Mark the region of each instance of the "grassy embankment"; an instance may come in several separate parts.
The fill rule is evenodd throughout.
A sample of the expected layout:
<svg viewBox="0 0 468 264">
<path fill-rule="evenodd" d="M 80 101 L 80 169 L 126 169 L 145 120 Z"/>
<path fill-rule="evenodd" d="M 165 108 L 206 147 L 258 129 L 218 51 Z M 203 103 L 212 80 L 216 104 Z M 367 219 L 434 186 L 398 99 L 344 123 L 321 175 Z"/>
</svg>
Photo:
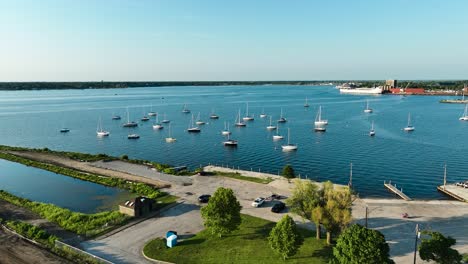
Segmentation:
<svg viewBox="0 0 468 264">
<path fill-rule="evenodd" d="M 231 234 L 221 238 L 212 234 L 205 229 L 193 237 L 183 241 L 173 248 L 167 248 L 164 239 L 158 238 L 151 241 L 144 247 L 144 254 L 148 257 L 155 259 L 177 263 L 226 263 L 227 259 L 229 263 L 307 263 L 311 264 L 316 263 L 328 263 L 332 253 L 332 248 L 327 246 L 325 240 L 316 240 L 314 232 L 307 230 L 302 230 L 305 239 L 303 245 L 299 250 L 298 254 L 285 261 L 271 249 L 268 243 L 267 238 L 275 223 L 262 219 L 246 215 L 242 215 L 242 223 L 239 229 Z"/>
<path fill-rule="evenodd" d="M 246 176 L 239 174 L 241 173 L 235 172 L 226 172 L 215 171 L 211 172 L 205 172 L 206 175 L 211 175 L 225 177 L 241 180 L 247 181 L 264 184 L 267 184 L 273 181 L 273 179 L 271 178 L 262 178 Z"/>
<path fill-rule="evenodd" d="M 75 263 L 94 264 L 98 264 L 99 262 L 92 258 L 73 252 L 73 251 L 58 247 L 55 246 L 55 241 L 59 239 L 55 236 L 48 233 L 44 230 L 39 227 L 24 222 L 11 220 L 7 221 L 0 219 L 0 223 L 19 234 L 38 243 L 49 250 L 58 255 Z"/>
</svg>

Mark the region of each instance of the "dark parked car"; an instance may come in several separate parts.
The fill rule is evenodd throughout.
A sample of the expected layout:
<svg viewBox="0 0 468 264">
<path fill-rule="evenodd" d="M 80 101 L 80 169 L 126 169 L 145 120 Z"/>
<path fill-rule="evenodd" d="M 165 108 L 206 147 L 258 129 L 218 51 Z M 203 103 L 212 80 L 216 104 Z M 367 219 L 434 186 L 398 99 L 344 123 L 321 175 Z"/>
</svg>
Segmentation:
<svg viewBox="0 0 468 264">
<path fill-rule="evenodd" d="M 281 202 L 277 202 L 279 203 L 275 203 L 271 209 L 271 211 L 275 213 L 279 213 L 283 210 L 284 210 L 286 206 L 285 207 L 285 203 Z"/>
<path fill-rule="evenodd" d="M 202 203 L 208 203 L 209 199 L 210 199 L 211 195 L 205 194 L 203 195 L 202 195 L 198 197 L 198 201 Z"/>
</svg>

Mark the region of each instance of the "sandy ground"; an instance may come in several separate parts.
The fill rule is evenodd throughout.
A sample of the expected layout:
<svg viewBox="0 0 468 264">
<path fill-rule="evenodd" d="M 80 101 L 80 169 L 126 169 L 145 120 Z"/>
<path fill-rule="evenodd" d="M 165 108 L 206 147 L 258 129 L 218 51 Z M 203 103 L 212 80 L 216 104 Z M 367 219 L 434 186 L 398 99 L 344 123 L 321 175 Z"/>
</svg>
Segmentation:
<svg viewBox="0 0 468 264">
<path fill-rule="evenodd" d="M 415 236 L 415 229 L 417 223 L 421 230 L 431 230 L 440 232 L 447 236 L 451 236 L 457 240 L 456 249 L 461 253 L 468 253 L 468 204 L 460 202 L 444 200 L 438 201 L 409 201 L 386 199 L 358 199 L 353 206 L 353 217 L 355 221 L 363 225 L 365 224 L 365 207 L 368 206 L 368 227 L 382 232 L 390 246 L 392 259 L 397 263 L 412 263 L 413 259 Z M 409 218 L 402 218 L 402 213 L 407 213 Z M 419 254 L 417 263 L 428 263 L 419 259 Z"/>
<path fill-rule="evenodd" d="M 110 170 L 93 166 L 90 162 L 82 162 L 74 160 L 64 157 L 48 153 L 35 152 L 27 151 L 8 151 L 8 153 L 27 158 L 33 160 L 54 164 L 60 166 L 71 168 L 85 172 L 111 177 L 121 178 L 126 179 L 132 181 L 137 181 L 146 183 L 154 185 L 160 187 L 166 187 L 171 185 L 167 182 L 165 182 L 151 178 L 149 178 L 139 175 L 135 175 L 123 172 L 122 171 Z"/>
<path fill-rule="evenodd" d="M 59 257 L 24 240 L 16 236 L 6 232 L 0 229 L 0 264 L 18 264 L 45 263 L 49 264 L 71 263 L 66 260 Z"/>
</svg>

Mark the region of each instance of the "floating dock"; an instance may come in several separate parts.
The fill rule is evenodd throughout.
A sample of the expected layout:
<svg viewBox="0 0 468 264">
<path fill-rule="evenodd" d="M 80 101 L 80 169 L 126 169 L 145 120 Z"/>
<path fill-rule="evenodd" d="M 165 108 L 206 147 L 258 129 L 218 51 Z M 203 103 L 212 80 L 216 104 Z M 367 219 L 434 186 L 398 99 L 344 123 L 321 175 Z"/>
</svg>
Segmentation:
<svg viewBox="0 0 468 264">
<path fill-rule="evenodd" d="M 395 186 L 391 184 L 391 180 L 389 183 L 384 182 L 384 186 L 392 192 L 394 193 L 403 199 L 407 201 L 411 201 L 412 199 L 403 193 L 402 190 L 397 189 L 395 183 Z"/>
<path fill-rule="evenodd" d="M 437 187 L 437 190 L 457 200 L 464 202 L 468 202 L 468 188 L 464 188 L 453 184 L 447 184 L 446 186 L 442 185 Z"/>
</svg>

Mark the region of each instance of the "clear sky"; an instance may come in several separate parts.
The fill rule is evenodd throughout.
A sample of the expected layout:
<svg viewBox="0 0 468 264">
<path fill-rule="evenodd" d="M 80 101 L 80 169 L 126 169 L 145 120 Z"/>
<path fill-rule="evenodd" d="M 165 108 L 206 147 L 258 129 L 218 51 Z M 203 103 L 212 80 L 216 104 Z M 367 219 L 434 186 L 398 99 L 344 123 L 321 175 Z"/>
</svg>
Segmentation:
<svg viewBox="0 0 468 264">
<path fill-rule="evenodd" d="M 217 0 L 0 0 L 0 81 L 134 81 L 149 80 L 160 81 L 183 80 L 312 80 L 335 79 L 468 79 L 468 0 L 246 0 L 225 1 Z"/>
</svg>

